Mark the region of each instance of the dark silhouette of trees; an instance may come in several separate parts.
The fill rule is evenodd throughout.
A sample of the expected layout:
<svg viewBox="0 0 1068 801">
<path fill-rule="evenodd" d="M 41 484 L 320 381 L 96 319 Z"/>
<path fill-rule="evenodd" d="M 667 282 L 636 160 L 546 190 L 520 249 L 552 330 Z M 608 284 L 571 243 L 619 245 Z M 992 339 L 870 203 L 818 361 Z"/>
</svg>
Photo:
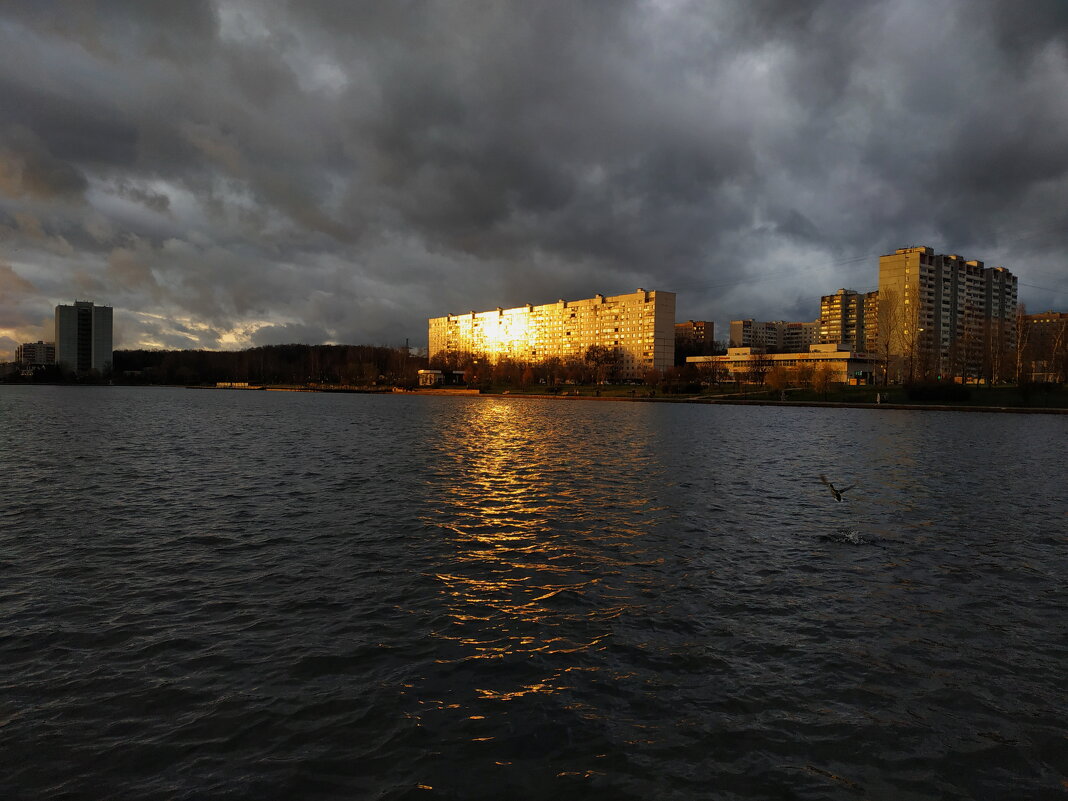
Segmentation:
<svg viewBox="0 0 1068 801">
<path fill-rule="evenodd" d="M 1063 383 L 1068 379 L 1068 319 L 1050 312 L 1038 315 L 1028 315 L 1025 308 L 1019 304 L 1016 328 L 1016 371 L 1017 381 L 1021 386 L 1026 382 Z"/>
<path fill-rule="evenodd" d="M 585 361 L 593 371 L 595 382 L 600 383 L 614 379 L 622 359 L 619 349 L 600 345 L 590 345 L 587 349 L 585 355 Z"/>
<path fill-rule="evenodd" d="M 834 383 L 834 373 L 833 368 L 826 364 L 820 364 L 815 367 L 813 374 L 812 385 L 814 390 L 819 393 L 826 400 L 829 391 Z"/>
<path fill-rule="evenodd" d="M 751 383 L 763 386 L 767 374 L 771 369 L 774 363 L 766 353 L 755 352 L 749 356 L 747 366 L 748 379 Z"/>
<path fill-rule="evenodd" d="M 721 341 L 699 342 L 683 340 L 675 343 L 675 366 L 684 366 L 688 357 L 719 355 L 727 353 L 725 345 Z"/>
<path fill-rule="evenodd" d="M 426 366 L 426 358 L 411 355 L 407 349 L 364 345 L 308 345 L 291 344 L 264 346 L 241 351 L 182 350 L 178 351 L 136 350 L 114 351 L 114 374 L 116 382 L 159 384 L 214 384 L 220 382 L 247 382 L 251 384 L 307 384 L 349 386 L 415 385 L 418 371 Z"/>
</svg>

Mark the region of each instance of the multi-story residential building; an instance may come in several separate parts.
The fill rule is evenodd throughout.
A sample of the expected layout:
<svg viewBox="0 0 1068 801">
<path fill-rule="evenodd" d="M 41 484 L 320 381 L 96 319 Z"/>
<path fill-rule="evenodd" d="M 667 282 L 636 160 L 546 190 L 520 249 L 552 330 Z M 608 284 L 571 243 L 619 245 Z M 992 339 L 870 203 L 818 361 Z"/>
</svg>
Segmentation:
<svg viewBox="0 0 1068 801">
<path fill-rule="evenodd" d="M 54 343 L 39 341 L 35 343 L 24 343 L 16 347 L 15 362 L 25 366 L 37 367 L 54 364 L 56 360 L 56 348 Z"/>
<path fill-rule="evenodd" d="M 714 321 L 699 321 L 689 320 L 685 322 L 675 324 L 675 337 L 676 347 L 682 346 L 691 347 L 711 346 L 714 342 Z"/>
<path fill-rule="evenodd" d="M 94 370 L 105 373 L 111 370 L 113 356 L 112 339 L 113 308 L 106 306 L 98 306 L 88 301 L 76 301 L 74 305 L 60 305 L 55 307 L 55 330 L 56 344 L 55 359 L 58 364 L 68 370 L 83 372 Z"/>
<path fill-rule="evenodd" d="M 783 325 L 780 352 L 785 353 L 794 353 L 807 350 L 811 346 L 818 343 L 819 331 L 819 319 L 811 322 L 787 322 Z"/>
<path fill-rule="evenodd" d="M 429 319 L 429 357 L 447 362 L 452 358 L 468 356 L 484 357 L 493 363 L 504 357 L 532 364 L 552 358 L 585 358 L 590 345 L 604 346 L 618 356 L 617 376 L 628 379 L 640 378 L 651 369 L 663 370 L 672 366 L 674 361 L 675 293 L 638 288 L 637 292 L 614 296 L 597 295 L 591 299 L 572 301 L 560 300 L 554 303 L 447 316 Z"/>
<path fill-rule="evenodd" d="M 859 352 L 875 349 L 877 341 L 878 292 L 859 293 L 853 290 L 844 288 L 831 295 L 821 296 L 821 306 L 819 342 L 826 344 L 848 344 Z"/>
<path fill-rule="evenodd" d="M 730 321 L 730 346 L 735 347 L 752 347 L 763 348 L 769 353 L 800 352 L 819 341 L 820 321 L 807 322 L 770 321 L 766 322 L 745 319 Z"/>
<path fill-rule="evenodd" d="M 986 268 L 982 261 L 964 259 L 957 255 L 936 254 L 930 247 L 909 247 L 881 257 L 879 265 L 879 314 L 880 344 L 890 356 L 897 357 L 896 376 L 908 378 L 927 375 L 950 376 L 966 380 L 983 376 L 990 380 L 999 379 L 1008 363 L 1003 355 L 1015 347 L 1015 320 L 1017 300 L 1017 278 L 1004 267 Z"/>
<path fill-rule="evenodd" d="M 689 320 L 682 323 L 675 323 L 675 359 L 677 365 L 685 364 L 685 359 L 690 356 L 705 355 L 713 354 L 716 346 L 713 321 L 699 321 Z"/>
</svg>

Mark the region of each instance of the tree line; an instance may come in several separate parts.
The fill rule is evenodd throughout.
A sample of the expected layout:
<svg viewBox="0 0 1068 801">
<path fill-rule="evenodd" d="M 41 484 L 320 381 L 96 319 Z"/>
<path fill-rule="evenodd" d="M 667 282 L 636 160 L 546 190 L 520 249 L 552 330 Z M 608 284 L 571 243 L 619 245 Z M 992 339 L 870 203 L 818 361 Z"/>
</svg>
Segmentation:
<svg viewBox="0 0 1068 801">
<path fill-rule="evenodd" d="M 416 386 L 418 370 L 426 367 L 426 357 L 412 355 L 408 349 L 366 345 L 312 345 L 288 344 L 262 346 L 240 351 L 179 350 L 122 350 L 114 352 L 113 379 L 118 383 L 173 384 L 183 385 L 246 382 L 250 384 L 325 384 L 355 386 L 399 385 Z"/>
</svg>

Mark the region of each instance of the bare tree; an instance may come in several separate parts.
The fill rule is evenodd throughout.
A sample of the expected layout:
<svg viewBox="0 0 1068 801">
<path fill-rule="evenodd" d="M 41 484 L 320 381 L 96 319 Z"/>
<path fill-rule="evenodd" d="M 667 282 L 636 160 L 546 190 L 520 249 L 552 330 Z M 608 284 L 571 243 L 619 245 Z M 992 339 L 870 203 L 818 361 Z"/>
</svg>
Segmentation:
<svg viewBox="0 0 1068 801">
<path fill-rule="evenodd" d="M 773 361 L 766 353 L 753 353 L 749 356 L 748 363 L 748 379 L 753 383 L 759 385 L 763 385 L 767 374 L 771 369 L 773 365 Z"/>
<path fill-rule="evenodd" d="M 1018 332 L 1018 342 L 1017 357 L 1020 380 L 1038 380 L 1061 383 L 1068 377 L 1068 318 L 1052 315 L 1041 315 L 1036 319 L 1021 313 L 1017 324 Z"/>
<path fill-rule="evenodd" d="M 1027 316 L 1025 304 L 1019 303 L 1017 307 L 1016 324 L 1017 333 L 1015 367 L 1015 381 L 1018 386 L 1024 381 L 1023 369 L 1025 363 L 1031 355 L 1030 350 L 1031 323 Z"/>
<path fill-rule="evenodd" d="M 1054 328 L 1051 332 L 1051 339 L 1049 353 L 1050 367 L 1056 381 L 1063 383 L 1068 381 L 1068 318 L 1062 318 L 1053 324 Z"/>
<path fill-rule="evenodd" d="M 1007 376 L 1007 371 L 1012 359 L 1010 351 L 1013 323 L 1002 318 L 991 318 L 984 321 L 984 328 L 980 372 L 987 385 L 1003 382 Z"/>
<path fill-rule="evenodd" d="M 826 364 L 820 364 L 814 369 L 813 380 L 813 386 L 814 390 L 820 393 L 825 401 L 829 390 L 833 383 L 834 373 L 833 368 Z"/>
<path fill-rule="evenodd" d="M 901 299 L 893 289 L 881 289 L 878 302 L 878 334 L 877 351 L 883 374 L 883 385 L 889 384 L 892 361 L 895 357 L 899 346 L 902 327 L 902 308 Z"/>
<path fill-rule="evenodd" d="M 592 370 L 594 375 L 594 380 L 598 383 L 603 383 L 614 378 L 623 357 L 618 349 L 600 345 L 591 345 L 586 349 L 585 360 Z"/>
<path fill-rule="evenodd" d="M 775 365 L 768 370 L 764 380 L 765 386 L 769 389 L 778 392 L 785 390 L 789 386 L 790 380 L 790 375 L 788 369 L 780 365 Z"/>
</svg>

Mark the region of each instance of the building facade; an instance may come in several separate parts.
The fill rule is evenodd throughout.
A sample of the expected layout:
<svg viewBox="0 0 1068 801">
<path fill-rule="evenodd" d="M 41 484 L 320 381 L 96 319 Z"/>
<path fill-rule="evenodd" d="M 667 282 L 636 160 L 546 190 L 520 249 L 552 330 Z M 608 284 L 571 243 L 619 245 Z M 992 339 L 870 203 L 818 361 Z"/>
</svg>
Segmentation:
<svg viewBox="0 0 1068 801">
<path fill-rule="evenodd" d="M 56 360 L 56 348 L 54 343 L 39 341 L 35 343 L 24 343 L 16 347 L 15 362 L 27 366 L 44 366 L 54 364 Z"/>
<path fill-rule="evenodd" d="M 550 359 L 585 359 L 590 346 L 601 346 L 618 358 L 616 376 L 625 379 L 640 379 L 651 369 L 663 370 L 673 366 L 675 339 L 675 293 L 640 289 L 635 292 L 616 296 L 597 295 L 593 298 L 575 301 L 560 300 L 554 303 L 447 316 L 429 319 L 429 358 L 447 362 L 471 357 L 484 358 L 494 363 L 503 358 L 534 364 Z"/>
<path fill-rule="evenodd" d="M 689 320 L 675 325 L 675 357 L 676 365 L 685 364 L 685 359 L 690 356 L 714 354 L 716 346 L 713 321 L 701 321 Z"/>
<path fill-rule="evenodd" d="M 1007 355 L 1015 348 L 1016 334 L 1017 278 L 1004 267 L 986 267 L 982 261 L 965 259 L 955 254 L 936 254 L 930 247 L 899 248 L 893 253 L 879 257 L 879 315 L 880 343 L 888 355 L 896 358 L 896 377 L 904 379 L 927 376 L 944 376 L 967 380 L 983 376 L 990 380 L 1000 380 L 1007 366 Z"/>
<path fill-rule="evenodd" d="M 1068 382 L 1068 312 L 1056 312 L 1052 311 L 1020 315 L 1018 322 L 1018 380 L 1060 383 Z"/>
<path fill-rule="evenodd" d="M 853 290 L 843 288 L 831 295 L 821 296 L 819 342 L 825 344 L 842 344 L 849 345 L 859 352 L 876 349 L 878 338 L 877 324 L 878 310 L 878 291 L 859 293 Z"/>
<path fill-rule="evenodd" d="M 873 384 L 877 376 L 877 359 L 868 355 L 855 353 L 851 347 L 834 344 L 817 344 L 809 345 L 806 351 L 787 353 L 762 353 L 761 349 L 753 347 L 730 348 L 726 355 L 690 357 L 686 361 L 699 369 L 714 367 L 724 379 L 751 382 L 763 382 L 760 376 L 776 368 L 783 368 L 792 381 L 798 381 L 807 370 L 810 380 L 817 368 L 827 371 L 829 381 L 840 383 Z"/>
<path fill-rule="evenodd" d="M 745 319 L 730 321 L 730 347 L 752 347 L 765 349 L 767 353 L 801 352 L 819 341 L 820 321 L 807 322 L 770 321 L 766 322 Z"/>
<path fill-rule="evenodd" d="M 113 357 L 112 336 L 112 307 L 99 306 L 87 301 L 77 301 L 72 305 L 60 305 L 55 308 L 55 362 L 65 369 L 83 373 L 93 370 L 103 373 L 110 372 Z"/>
<path fill-rule="evenodd" d="M 714 333 L 714 321 L 699 321 L 689 320 L 685 322 L 675 324 L 675 339 L 676 347 L 709 347 L 713 345 L 715 340 Z"/>
</svg>

